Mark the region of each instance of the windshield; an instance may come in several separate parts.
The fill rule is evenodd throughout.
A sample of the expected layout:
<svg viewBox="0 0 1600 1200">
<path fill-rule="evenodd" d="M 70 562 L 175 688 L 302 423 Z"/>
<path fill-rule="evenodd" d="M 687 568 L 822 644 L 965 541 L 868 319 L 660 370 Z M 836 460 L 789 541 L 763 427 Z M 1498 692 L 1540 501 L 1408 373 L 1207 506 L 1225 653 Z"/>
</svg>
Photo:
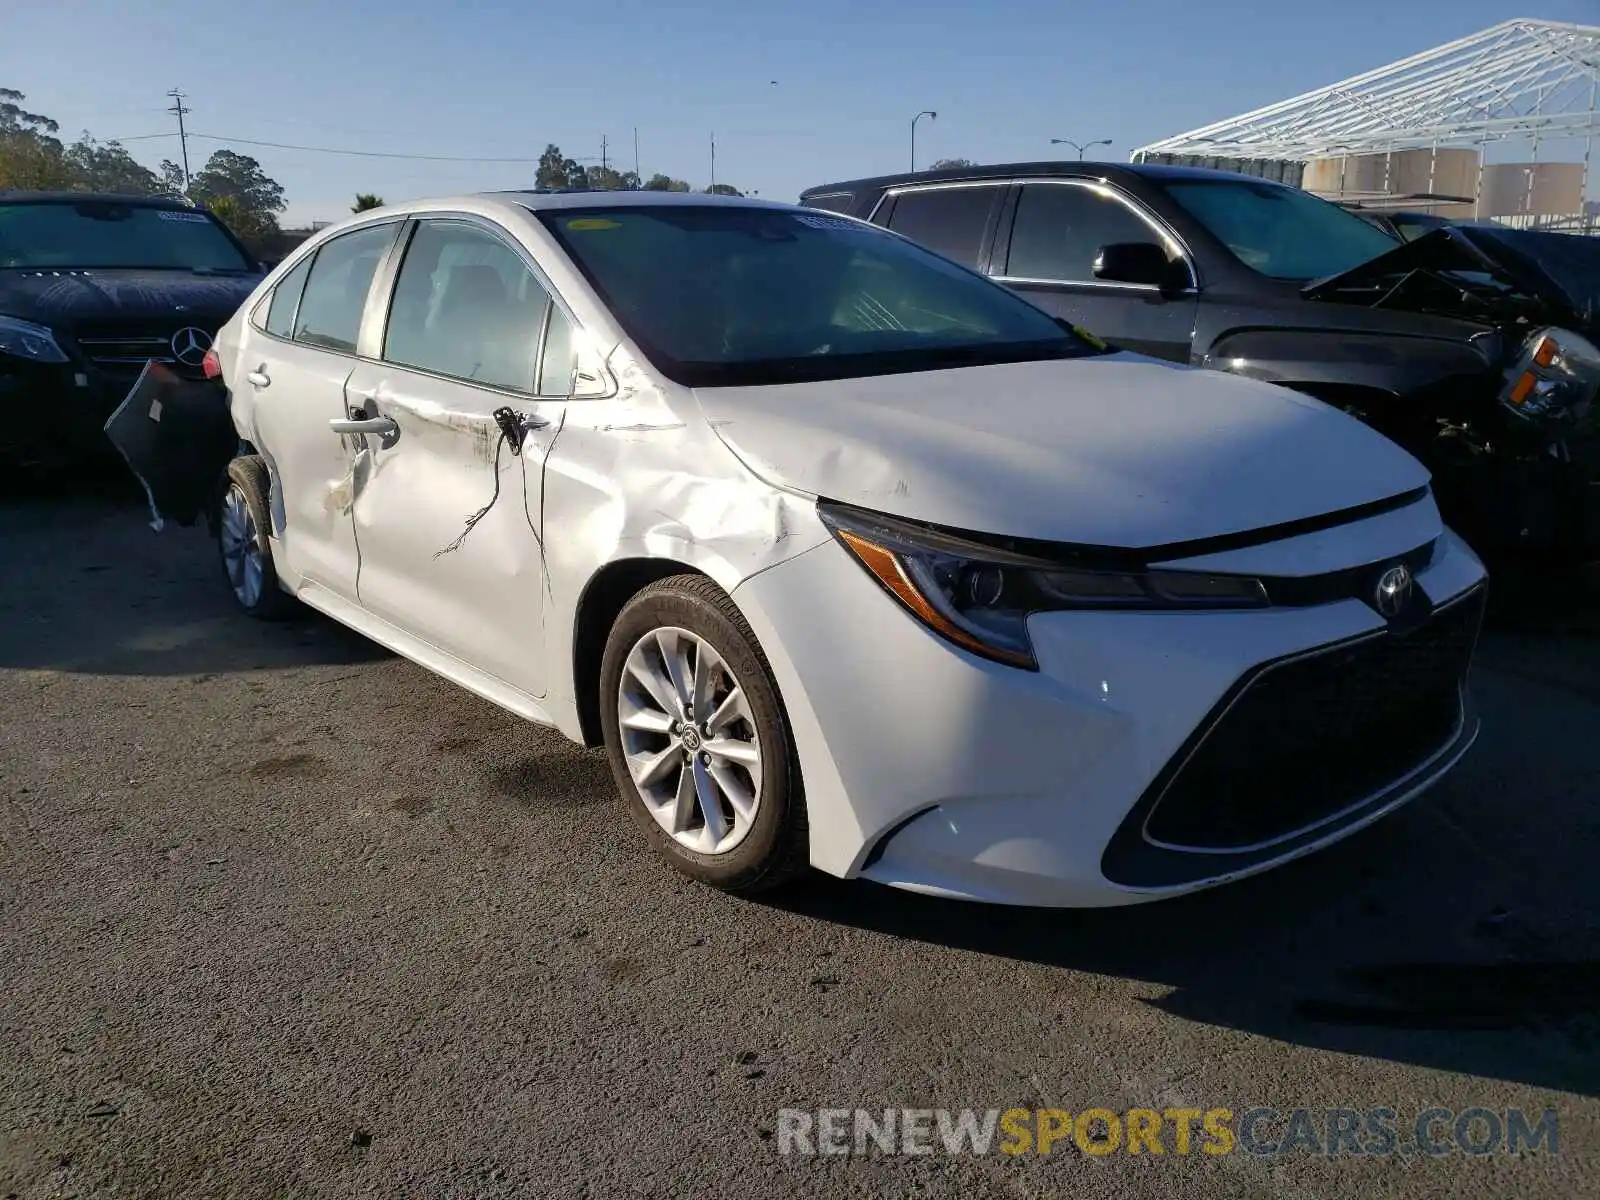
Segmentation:
<svg viewBox="0 0 1600 1200">
<path fill-rule="evenodd" d="M 220 226 L 206 213 L 100 201 L 86 201 L 77 203 L 29 202 L 0 204 L 0 267 L 34 269 L 136 268 L 185 270 L 203 272 L 248 272 L 254 268 Z"/>
<path fill-rule="evenodd" d="M 1342 273 L 1396 248 L 1395 239 L 1356 215 L 1298 188 L 1240 180 L 1184 181 L 1165 184 L 1167 193 L 1248 266 L 1267 277 L 1292 280 L 1311 280 Z"/>
<path fill-rule="evenodd" d="M 795 382 L 1091 354 L 1099 349 L 1011 292 L 893 234 L 824 213 L 723 205 L 655 205 L 543 211 L 539 214 L 643 353 L 669 378 L 689 386 Z"/>
</svg>

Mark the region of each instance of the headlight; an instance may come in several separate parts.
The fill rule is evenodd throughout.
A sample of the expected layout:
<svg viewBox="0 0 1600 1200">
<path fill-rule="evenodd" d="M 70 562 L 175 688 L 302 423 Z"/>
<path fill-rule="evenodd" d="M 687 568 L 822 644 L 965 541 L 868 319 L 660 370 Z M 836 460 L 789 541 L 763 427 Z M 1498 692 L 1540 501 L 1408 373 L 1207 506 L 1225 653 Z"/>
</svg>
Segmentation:
<svg viewBox="0 0 1600 1200">
<path fill-rule="evenodd" d="M 1600 350 L 1580 335 L 1564 329 L 1548 328 L 1536 331 L 1525 341 L 1519 356 L 1507 372 L 1499 400 L 1510 411 L 1528 422 L 1552 429 L 1578 431 L 1587 427 L 1594 414 L 1594 401 L 1600 389 Z"/>
<path fill-rule="evenodd" d="M 48 328 L 9 317 L 0 316 L 0 352 L 42 363 L 64 363 L 70 360 L 57 343 L 52 332 Z"/>
<path fill-rule="evenodd" d="M 891 595 L 934 632 L 970 652 L 1008 665 L 1037 669 L 1026 621 L 1031 613 L 1064 610 L 1157 610 L 1267 607 L 1269 600 L 1262 583 L 1251 577 L 1144 569 L 1107 569 L 1007 550 L 878 515 L 824 502 L 818 513 L 834 535 Z"/>
</svg>

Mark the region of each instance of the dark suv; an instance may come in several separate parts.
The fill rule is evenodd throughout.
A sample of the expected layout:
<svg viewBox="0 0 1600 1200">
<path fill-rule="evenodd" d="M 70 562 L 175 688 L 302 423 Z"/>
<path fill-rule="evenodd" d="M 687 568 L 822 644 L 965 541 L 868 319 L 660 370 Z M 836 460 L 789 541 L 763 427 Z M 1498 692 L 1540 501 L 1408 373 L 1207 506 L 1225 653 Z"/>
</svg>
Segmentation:
<svg viewBox="0 0 1600 1200">
<path fill-rule="evenodd" d="M 235 236 L 211 214 L 177 199 L 77 193 L 0 192 L 0 414 L 0 463 L 15 466 L 61 465 L 110 448 L 101 431 L 107 418 L 127 394 L 147 362 L 155 359 L 181 377 L 200 379 L 202 360 L 216 332 L 260 280 L 261 267 Z"/>
<path fill-rule="evenodd" d="M 1282 383 L 1351 411 L 1407 447 L 1431 468 L 1446 515 L 1481 549 L 1535 546 L 1568 557 L 1594 554 L 1600 539 L 1593 434 L 1600 366 L 1600 240 L 1486 227 L 1445 227 L 1406 242 L 1303 190 L 1244 175 L 1164 165 L 1026 163 L 898 175 L 811 188 L 800 203 L 882 224 L 1025 294 L 1044 309 L 1127 350 Z"/>
</svg>

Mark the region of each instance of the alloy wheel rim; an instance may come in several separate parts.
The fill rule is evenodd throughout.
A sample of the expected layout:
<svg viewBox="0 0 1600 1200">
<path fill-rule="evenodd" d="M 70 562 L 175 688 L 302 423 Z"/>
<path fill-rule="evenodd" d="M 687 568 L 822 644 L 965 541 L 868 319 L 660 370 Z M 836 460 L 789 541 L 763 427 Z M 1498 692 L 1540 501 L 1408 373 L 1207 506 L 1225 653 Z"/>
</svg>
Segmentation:
<svg viewBox="0 0 1600 1200">
<path fill-rule="evenodd" d="M 760 806 L 763 756 L 759 732 L 744 689 L 728 664 L 706 639 L 679 627 L 660 627 L 640 637 L 627 655 L 616 699 L 623 753 L 635 788 L 652 819 L 681 846 L 701 854 L 720 855 L 730 852 L 747 838 Z"/>
<path fill-rule="evenodd" d="M 253 608 L 259 600 L 262 592 L 263 566 L 257 529 L 246 498 L 238 485 L 231 485 L 225 497 L 222 508 L 220 528 L 221 552 L 231 587 L 238 601 L 246 608 Z"/>
</svg>

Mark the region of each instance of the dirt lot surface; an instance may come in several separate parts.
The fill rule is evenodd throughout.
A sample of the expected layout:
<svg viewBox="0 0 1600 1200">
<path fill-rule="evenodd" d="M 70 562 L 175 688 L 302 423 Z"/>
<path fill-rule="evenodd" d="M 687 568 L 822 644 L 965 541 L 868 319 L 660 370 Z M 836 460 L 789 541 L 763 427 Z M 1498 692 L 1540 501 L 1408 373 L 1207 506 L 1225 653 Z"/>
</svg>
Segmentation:
<svg viewBox="0 0 1600 1200">
<path fill-rule="evenodd" d="M 1465 765 L 1435 793 L 1335 849 L 1254 881 L 1164 905 L 1089 914 L 975 908 L 817 878 L 772 902 L 741 902 L 684 882 L 652 858 L 620 813 L 603 756 L 521 722 L 317 616 L 268 626 L 233 615 L 210 544 L 198 529 L 151 533 L 138 508 L 111 497 L 75 494 L 0 504 L 0 1198 L 718 1196 L 1574 1197 L 1600 1194 L 1600 636 L 1521 629 L 1485 638 L 1475 684 L 1487 731 Z M 1049 1156 L 808 1157 L 778 1154 L 778 1109 L 902 1107 L 1396 1108 L 1402 1141 L 1423 1108 L 1558 1111 L 1558 1152 L 1331 1157 L 1084 1154 L 1062 1141 Z M 1600 625 L 1571 603 L 1563 626 Z"/>
</svg>

